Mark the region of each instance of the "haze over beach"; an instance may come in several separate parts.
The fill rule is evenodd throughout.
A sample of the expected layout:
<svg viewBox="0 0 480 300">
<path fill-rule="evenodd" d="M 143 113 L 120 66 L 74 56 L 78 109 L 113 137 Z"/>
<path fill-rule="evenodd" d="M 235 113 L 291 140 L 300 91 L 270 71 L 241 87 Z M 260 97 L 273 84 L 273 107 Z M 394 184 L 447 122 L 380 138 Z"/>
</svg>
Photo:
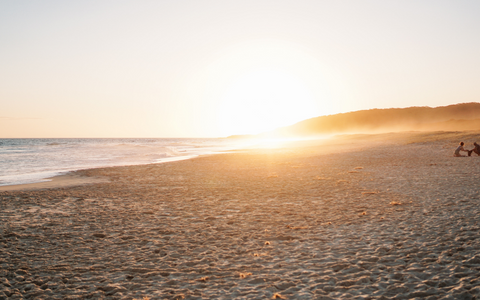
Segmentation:
<svg viewBox="0 0 480 300">
<path fill-rule="evenodd" d="M 30 1 L 0 1 L 0 299 L 124 299 L 480 299 L 480 194 L 478 190 L 480 159 L 480 84 L 480 1 Z"/>
</svg>

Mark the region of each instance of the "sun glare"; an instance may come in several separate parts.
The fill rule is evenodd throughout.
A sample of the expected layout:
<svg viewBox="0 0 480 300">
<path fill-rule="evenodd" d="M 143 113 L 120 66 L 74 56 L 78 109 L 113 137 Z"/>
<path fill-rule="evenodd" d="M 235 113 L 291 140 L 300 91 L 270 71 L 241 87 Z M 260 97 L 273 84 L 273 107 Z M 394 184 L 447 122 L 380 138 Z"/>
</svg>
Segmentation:
<svg viewBox="0 0 480 300">
<path fill-rule="evenodd" d="M 191 109 L 197 115 L 209 115 L 211 130 L 216 132 L 218 136 L 222 136 L 263 133 L 280 127 L 287 126 L 306 119 L 330 113 L 332 103 L 322 69 L 321 65 L 307 50 L 297 47 L 293 44 L 281 41 L 263 40 L 233 45 L 224 49 L 215 55 L 215 60 L 211 61 L 196 73 L 192 73 L 191 79 L 183 92 L 183 96 L 189 99 L 197 106 Z"/>
<path fill-rule="evenodd" d="M 319 64 L 315 59 L 302 49 L 297 48 L 293 45 L 275 41 L 257 41 L 232 48 L 212 66 L 211 78 L 217 78 L 216 82 L 222 82 L 221 92 L 217 91 L 218 103 L 217 117 L 218 125 L 225 135 L 240 134 L 257 134 L 295 123 L 321 114 L 328 97 L 324 86 Z"/>
<path fill-rule="evenodd" d="M 280 70 L 263 68 L 250 71 L 235 79 L 228 87 L 225 93 L 221 99 L 219 113 L 219 123 L 226 131 L 242 134 L 253 134 L 272 130 L 282 126 L 286 126 L 310 117 L 312 112 L 316 111 L 316 107 L 314 99 L 308 88 L 300 79 Z"/>
</svg>

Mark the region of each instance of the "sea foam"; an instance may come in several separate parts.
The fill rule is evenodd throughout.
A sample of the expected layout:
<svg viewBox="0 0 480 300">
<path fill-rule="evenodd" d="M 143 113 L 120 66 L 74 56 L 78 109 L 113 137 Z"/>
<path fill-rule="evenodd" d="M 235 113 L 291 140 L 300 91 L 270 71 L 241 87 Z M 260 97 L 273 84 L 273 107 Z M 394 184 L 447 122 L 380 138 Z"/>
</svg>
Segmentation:
<svg viewBox="0 0 480 300">
<path fill-rule="evenodd" d="M 226 139 L 137 139 L 129 138 L 127 139 L 0 139 L 0 186 L 40 182 L 48 180 L 48 178 L 68 172 L 83 169 L 103 167 L 133 165 L 158 163 L 191 158 L 199 155 L 215 153 L 230 150 L 236 147 L 233 141 Z"/>
</svg>

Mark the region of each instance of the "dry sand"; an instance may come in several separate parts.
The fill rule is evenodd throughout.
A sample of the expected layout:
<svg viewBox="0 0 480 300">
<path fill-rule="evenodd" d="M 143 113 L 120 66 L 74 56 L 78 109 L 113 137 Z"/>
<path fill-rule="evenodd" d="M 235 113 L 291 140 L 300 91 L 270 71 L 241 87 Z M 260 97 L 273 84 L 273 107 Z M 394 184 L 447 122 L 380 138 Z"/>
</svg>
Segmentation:
<svg viewBox="0 0 480 300">
<path fill-rule="evenodd" d="M 0 192 L 0 299 L 134 299 L 272 299 L 480 299 L 480 207 L 479 176 L 480 156 L 456 158 L 451 155 L 459 141 L 464 139 L 469 149 L 480 133 L 416 133 L 367 136 L 346 136 L 323 144 L 301 143 L 286 148 L 241 151 L 163 164 L 87 170 L 74 173 L 82 178 L 101 177 L 108 181 L 72 187 Z"/>
</svg>

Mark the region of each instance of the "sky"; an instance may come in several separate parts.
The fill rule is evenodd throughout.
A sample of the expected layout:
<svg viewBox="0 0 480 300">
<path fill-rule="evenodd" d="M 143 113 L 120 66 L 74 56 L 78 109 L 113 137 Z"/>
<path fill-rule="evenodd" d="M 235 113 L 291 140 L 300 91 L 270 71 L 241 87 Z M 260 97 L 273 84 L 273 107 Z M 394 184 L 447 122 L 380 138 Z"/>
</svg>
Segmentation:
<svg viewBox="0 0 480 300">
<path fill-rule="evenodd" d="M 166 1 L 103 1 L 52 1 L 0 0 L 0 138 L 137 137 L 220 137 L 239 134 L 254 134 L 289 125 L 313 117 L 373 108 L 397 108 L 415 106 L 442 106 L 480 100 L 480 1 L 472 0 L 324 1 L 318 0 Z"/>
</svg>

